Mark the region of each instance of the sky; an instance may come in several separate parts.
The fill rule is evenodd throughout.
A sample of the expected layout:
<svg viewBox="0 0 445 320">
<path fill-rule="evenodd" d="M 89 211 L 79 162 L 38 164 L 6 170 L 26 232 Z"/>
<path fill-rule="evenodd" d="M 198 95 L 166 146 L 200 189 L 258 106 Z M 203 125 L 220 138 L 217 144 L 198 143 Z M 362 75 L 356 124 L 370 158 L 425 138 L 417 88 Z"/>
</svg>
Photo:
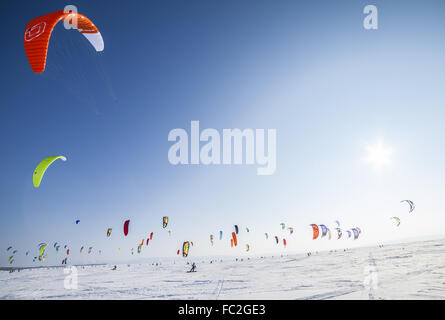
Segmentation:
<svg viewBox="0 0 445 320">
<path fill-rule="evenodd" d="M 131 262 L 153 257 L 174 257 L 184 241 L 194 241 L 189 258 L 207 255 L 242 256 L 337 249 L 444 235 L 445 218 L 443 207 L 445 172 L 443 88 L 445 65 L 443 1 L 400 0 L 371 2 L 378 8 L 378 30 L 365 30 L 363 9 L 370 1 L 345 0 L 331 1 L 258 0 L 192 1 L 9 1 L 0 12 L 2 48 L 0 123 L 1 176 L 0 181 L 0 266 L 9 266 L 7 246 L 17 250 L 14 265 L 37 266 L 45 264 L 32 262 L 40 242 L 48 243 L 46 265 L 58 265 L 66 255 L 53 249 L 55 241 L 70 248 L 69 263 Z M 199 121 L 201 129 L 275 129 L 277 133 L 276 172 L 271 175 L 257 175 L 257 165 L 172 165 L 168 160 L 169 132 L 178 127 L 190 132 L 191 121 Z M 99 28 L 105 43 L 104 51 L 98 53 L 77 30 L 65 30 L 62 23 L 57 24 L 50 40 L 46 69 L 41 75 L 31 70 L 22 44 L 25 27 L 31 19 L 63 8 L 73 4 Z M 334 230 L 338 219 L 343 230 L 358 226 L 363 231 L 358 240 L 312 239 L 311 223 L 324 224 Z M 64 155 L 68 161 L 56 161 L 46 173 L 39 188 L 33 188 L 32 174 L 39 161 L 54 155 Z M 390 154 L 379 167 L 365 159 L 380 144 Z M 240 227 L 239 246 L 230 249 L 229 240 L 235 224 Z M 137 255 L 137 245 L 153 231 L 154 239 Z M 129 236 L 123 236 L 123 221 L 131 219 Z M 78 253 L 81 246 L 94 248 L 92 255 Z M 415 212 L 409 212 L 405 199 L 415 201 Z M 162 216 L 170 216 L 168 228 L 162 229 Z M 294 228 L 293 234 L 281 229 L 280 222 Z M 399 228 L 391 219 L 394 215 L 402 219 Z M 111 238 L 106 238 L 106 228 L 113 228 Z M 210 245 L 209 234 L 215 235 L 214 247 Z M 286 249 L 281 242 L 283 236 L 288 240 Z M 276 234 L 281 240 L 277 246 L 273 239 Z M 219 241 L 220 229 L 225 236 Z"/>
</svg>

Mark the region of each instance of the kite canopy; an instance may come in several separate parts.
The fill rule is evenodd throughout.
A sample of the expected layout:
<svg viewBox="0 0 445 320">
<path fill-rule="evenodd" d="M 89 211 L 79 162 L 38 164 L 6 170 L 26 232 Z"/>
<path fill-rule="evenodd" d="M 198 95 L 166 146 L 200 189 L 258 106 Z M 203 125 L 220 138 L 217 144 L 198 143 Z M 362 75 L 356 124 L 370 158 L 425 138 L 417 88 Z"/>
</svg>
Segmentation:
<svg viewBox="0 0 445 320">
<path fill-rule="evenodd" d="M 66 12 L 62 10 L 51 13 L 32 19 L 26 26 L 24 37 L 24 45 L 29 64 L 35 73 L 40 73 L 45 70 L 49 41 L 53 30 L 55 26 L 59 21 L 63 20 L 67 23 L 74 29 L 76 29 L 83 34 L 95 49 L 97 51 L 103 51 L 104 47 L 104 41 L 98 29 L 88 18 L 77 12 Z"/>
<path fill-rule="evenodd" d="M 360 233 L 359 232 L 357 229 L 353 228 L 352 231 L 354 235 L 354 240 L 356 240 L 359 236 Z"/>
<path fill-rule="evenodd" d="M 338 234 L 337 237 L 338 235 L 337 240 L 341 238 L 342 234 L 342 232 L 340 228 L 336 228 Z"/>
<path fill-rule="evenodd" d="M 54 161 L 58 159 L 62 159 L 64 161 L 68 160 L 63 156 L 52 156 L 47 158 L 46 158 L 39 163 L 34 172 L 33 177 L 33 183 L 34 187 L 38 188 L 40 184 L 44 174 L 47 169 Z"/>
<path fill-rule="evenodd" d="M 317 225 L 315 224 L 311 224 L 313 231 L 313 239 L 317 239 L 319 235 L 319 229 Z"/>
<path fill-rule="evenodd" d="M 76 220 L 76 224 L 79 224 L 80 220 Z"/>
<path fill-rule="evenodd" d="M 187 241 L 183 243 L 183 247 L 182 251 L 183 257 L 187 257 L 189 252 L 190 245 L 191 244 Z"/>
<path fill-rule="evenodd" d="M 107 237 L 110 237 L 112 230 L 112 228 L 108 228 L 107 231 Z"/>
<path fill-rule="evenodd" d="M 400 222 L 400 218 L 397 217 L 393 217 L 390 219 L 394 219 L 396 222 L 397 224 L 397 228 L 399 226 L 401 221 Z"/>
<path fill-rule="evenodd" d="M 328 229 L 325 225 L 321 224 L 320 226 L 322 230 L 322 237 L 326 236 L 326 235 L 328 231 Z"/>
<path fill-rule="evenodd" d="M 124 224 L 124 235 L 126 236 L 128 235 L 129 227 L 130 220 L 126 220 Z"/>
<path fill-rule="evenodd" d="M 236 225 L 234 226 L 236 234 L 240 233 L 239 232 L 238 225 Z"/>
<path fill-rule="evenodd" d="M 409 204 L 410 208 L 409 213 L 412 213 L 414 211 L 415 207 L 415 205 L 413 201 L 409 200 L 403 200 L 400 202 L 407 202 Z"/>
<path fill-rule="evenodd" d="M 164 216 L 163 219 L 163 228 L 166 228 L 168 224 L 168 216 Z"/>
<path fill-rule="evenodd" d="M 232 232 L 232 237 L 233 243 L 236 247 L 237 245 L 237 237 L 235 232 Z"/>
</svg>

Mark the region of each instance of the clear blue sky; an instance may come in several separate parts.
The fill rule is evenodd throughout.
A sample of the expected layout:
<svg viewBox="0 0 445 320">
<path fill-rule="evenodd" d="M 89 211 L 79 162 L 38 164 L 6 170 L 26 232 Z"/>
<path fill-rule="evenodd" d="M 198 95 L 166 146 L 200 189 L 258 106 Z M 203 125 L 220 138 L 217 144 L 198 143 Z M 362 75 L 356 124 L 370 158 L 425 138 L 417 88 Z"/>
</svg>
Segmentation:
<svg viewBox="0 0 445 320">
<path fill-rule="evenodd" d="M 353 245 L 352 241 L 312 241 L 309 223 L 323 223 L 333 228 L 336 219 L 346 228 L 360 226 L 364 232 L 354 246 L 414 237 L 427 237 L 441 234 L 444 226 L 443 201 L 445 175 L 444 128 L 445 25 L 443 21 L 444 1 L 373 1 L 379 10 L 379 30 L 364 30 L 362 10 L 369 1 L 307 1 L 281 0 L 163 1 L 13 1 L 3 5 L 0 15 L 2 24 L 0 131 L 1 164 L 0 195 L 0 265 L 8 265 L 6 247 L 13 246 L 17 251 L 16 265 L 37 265 L 24 252 L 36 257 L 38 242 L 49 243 L 47 264 L 59 264 L 65 255 L 54 251 L 52 244 L 56 241 L 71 248 L 70 263 L 125 261 L 145 257 L 174 256 L 184 240 L 195 241 L 190 255 L 245 255 L 244 244 L 250 243 L 251 253 L 319 250 Z M 199 120 L 202 128 L 272 128 L 277 130 L 277 171 L 271 176 L 256 176 L 256 166 L 171 166 L 166 155 L 172 143 L 167 140 L 169 130 L 177 128 L 189 129 L 191 120 Z M 63 29 L 63 23 L 57 24 L 50 41 L 47 68 L 43 74 L 34 74 L 28 64 L 23 46 L 23 34 L 26 25 L 32 18 L 61 9 L 68 4 L 73 4 L 97 25 L 104 38 L 105 50 L 98 54 L 77 31 Z M 393 150 L 390 163 L 378 170 L 363 161 L 367 147 L 381 140 Z M 32 186 L 32 171 L 44 157 L 61 154 L 67 157 L 67 162 L 57 161 L 50 167 L 38 189 Z M 288 237 L 288 249 L 265 240 L 264 232 L 282 237 L 280 221 L 294 227 L 296 233 Z M 240 247 L 230 250 L 228 237 L 235 223 L 240 226 Z M 153 231 L 156 237 L 140 255 L 128 253 Z M 416 212 L 410 215 L 399 200 L 410 199 L 416 202 Z M 219 230 L 224 230 L 224 240 L 210 247 L 209 234 L 218 235 Z M 95 248 L 95 254 L 88 257 L 78 253 L 81 245 Z M 123 236 L 122 223 L 131 218 L 131 230 L 128 237 Z M 390 220 L 390 216 L 399 216 L 403 223 L 396 229 Z M 163 231 L 161 220 L 164 215 L 170 216 L 170 226 Z M 105 235 L 108 226 L 114 229 L 109 240 Z"/>
</svg>

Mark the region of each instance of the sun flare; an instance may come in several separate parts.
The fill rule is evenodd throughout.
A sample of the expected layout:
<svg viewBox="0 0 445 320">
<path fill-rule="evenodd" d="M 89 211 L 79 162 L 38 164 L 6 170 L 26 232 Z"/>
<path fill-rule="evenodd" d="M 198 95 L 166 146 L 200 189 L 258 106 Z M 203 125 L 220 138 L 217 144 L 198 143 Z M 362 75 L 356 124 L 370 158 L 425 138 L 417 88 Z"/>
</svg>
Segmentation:
<svg viewBox="0 0 445 320">
<path fill-rule="evenodd" d="M 367 154 L 364 160 L 368 163 L 374 166 L 375 169 L 378 169 L 391 163 L 391 157 L 393 153 L 392 149 L 384 145 L 383 141 L 380 141 L 375 144 L 371 146 L 367 146 L 366 148 Z"/>
</svg>

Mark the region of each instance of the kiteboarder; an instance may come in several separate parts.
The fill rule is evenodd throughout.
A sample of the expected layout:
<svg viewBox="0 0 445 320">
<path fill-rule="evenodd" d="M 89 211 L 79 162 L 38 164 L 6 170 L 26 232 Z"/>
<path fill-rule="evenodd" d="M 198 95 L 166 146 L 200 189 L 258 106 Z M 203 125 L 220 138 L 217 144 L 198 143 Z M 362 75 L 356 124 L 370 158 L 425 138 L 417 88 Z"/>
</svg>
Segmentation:
<svg viewBox="0 0 445 320">
<path fill-rule="evenodd" d="M 189 272 L 196 272 L 195 269 L 196 269 L 196 265 L 193 261 L 192 266 Z"/>
</svg>

